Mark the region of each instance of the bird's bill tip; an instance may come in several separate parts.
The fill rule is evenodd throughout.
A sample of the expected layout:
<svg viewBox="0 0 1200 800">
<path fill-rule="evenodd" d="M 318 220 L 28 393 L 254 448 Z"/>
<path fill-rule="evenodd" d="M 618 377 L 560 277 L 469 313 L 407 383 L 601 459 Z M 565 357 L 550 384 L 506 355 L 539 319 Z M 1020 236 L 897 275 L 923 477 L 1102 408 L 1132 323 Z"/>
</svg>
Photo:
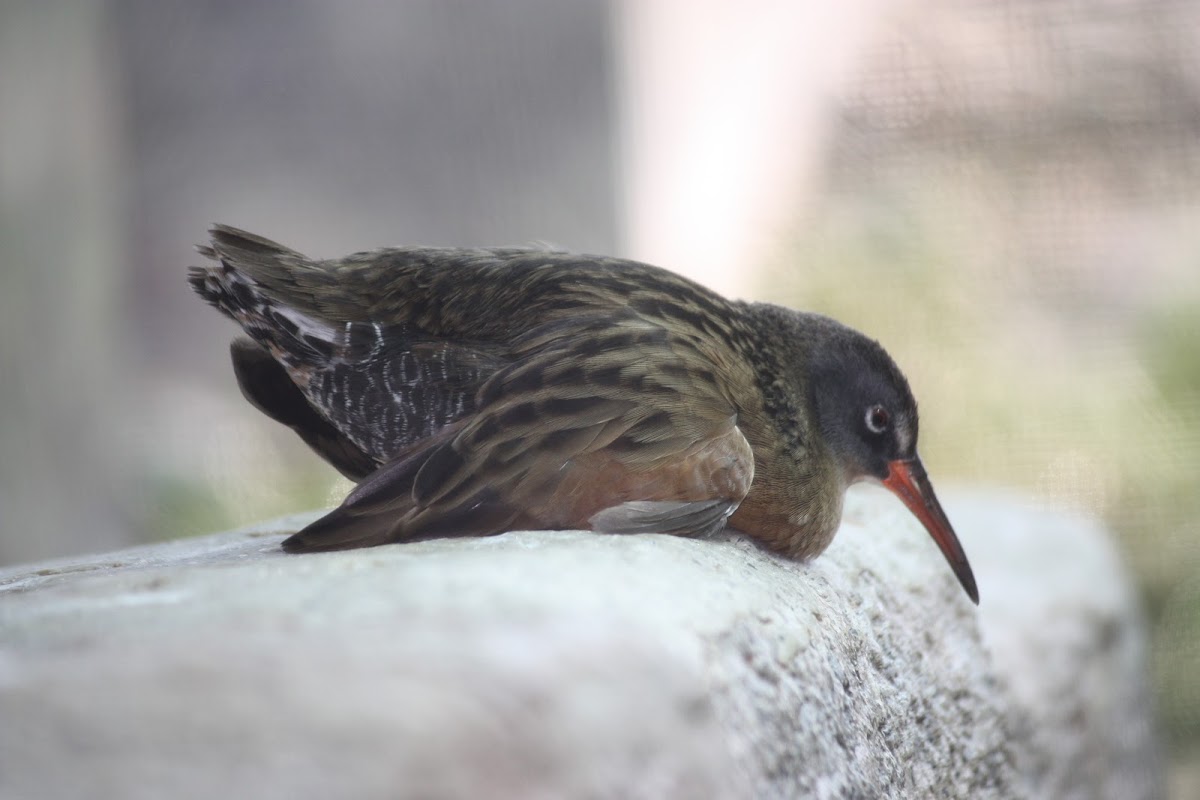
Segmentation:
<svg viewBox="0 0 1200 800">
<path fill-rule="evenodd" d="M 941 507 L 919 457 L 914 455 L 912 459 L 902 459 L 889 462 L 889 473 L 882 484 L 892 491 L 920 521 L 937 544 L 970 599 L 978 606 L 979 600 L 978 591 L 974 576 L 966 555 L 949 521 Z"/>
</svg>

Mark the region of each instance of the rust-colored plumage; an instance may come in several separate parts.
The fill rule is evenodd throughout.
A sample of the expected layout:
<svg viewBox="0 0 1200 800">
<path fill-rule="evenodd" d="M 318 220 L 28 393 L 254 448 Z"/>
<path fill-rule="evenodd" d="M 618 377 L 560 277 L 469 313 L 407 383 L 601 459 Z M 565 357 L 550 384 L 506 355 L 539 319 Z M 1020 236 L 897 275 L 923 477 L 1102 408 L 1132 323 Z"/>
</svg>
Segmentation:
<svg viewBox="0 0 1200 800">
<path fill-rule="evenodd" d="M 197 293 L 241 325 L 250 338 L 233 341 L 234 368 L 246 399 L 271 417 L 293 428 L 314 450 L 358 484 L 341 506 L 284 542 L 289 551 L 329 550 L 440 536 L 483 535 L 524 528 L 704 534 L 730 524 L 778 552 L 804 559 L 824 551 L 839 524 L 845 488 L 856 479 L 876 478 L 893 490 L 929 529 L 973 601 L 978 598 L 970 568 L 916 455 L 917 411 L 904 376 L 877 343 L 828 318 L 767 305 L 732 302 L 663 269 L 618 259 L 525 249 L 398 248 L 320 262 L 253 234 L 218 225 L 201 253 L 215 263 L 190 269 L 189 280 Z"/>
</svg>

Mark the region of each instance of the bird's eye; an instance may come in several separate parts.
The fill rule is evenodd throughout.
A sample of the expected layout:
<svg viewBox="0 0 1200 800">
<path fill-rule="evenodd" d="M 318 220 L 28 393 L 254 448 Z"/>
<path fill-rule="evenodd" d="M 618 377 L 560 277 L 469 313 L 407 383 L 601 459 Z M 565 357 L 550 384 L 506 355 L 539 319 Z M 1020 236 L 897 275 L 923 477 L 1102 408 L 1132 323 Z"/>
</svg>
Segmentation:
<svg viewBox="0 0 1200 800">
<path fill-rule="evenodd" d="M 881 405 L 875 405 L 867 409 L 865 417 L 865 423 L 868 430 L 875 434 L 880 434 L 887 430 L 890 424 L 890 415 L 887 409 Z"/>
</svg>

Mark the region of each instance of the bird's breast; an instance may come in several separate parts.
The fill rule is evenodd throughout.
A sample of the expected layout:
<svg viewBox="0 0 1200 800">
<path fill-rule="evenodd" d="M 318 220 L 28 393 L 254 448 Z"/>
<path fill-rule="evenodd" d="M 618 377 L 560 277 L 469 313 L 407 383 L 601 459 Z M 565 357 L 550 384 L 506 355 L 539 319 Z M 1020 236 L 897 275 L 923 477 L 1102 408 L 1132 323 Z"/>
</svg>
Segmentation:
<svg viewBox="0 0 1200 800">
<path fill-rule="evenodd" d="M 840 523 L 845 485 L 827 453 L 815 447 L 798 450 L 787 445 L 779 433 L 768 426 L 747 425 L 746 434 L 755 454 L 755 479 L 747 496 L 729 522 L 732 526 L 762 542 L 768 548 L 794 558 L 805 559 L 815 557 L 828 547 Z"/>
</svg>

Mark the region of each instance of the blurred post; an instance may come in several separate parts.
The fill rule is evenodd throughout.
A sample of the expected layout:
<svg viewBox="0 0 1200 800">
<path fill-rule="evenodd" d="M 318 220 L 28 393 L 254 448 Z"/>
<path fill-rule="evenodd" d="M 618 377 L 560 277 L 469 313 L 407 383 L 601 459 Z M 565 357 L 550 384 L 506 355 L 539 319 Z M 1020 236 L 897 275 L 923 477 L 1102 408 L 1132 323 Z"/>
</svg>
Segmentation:
<svg viewBox="0 0 1200 800">
<path fill-rule="evenodd" d="M 891 0 L 854 0 L 839 4 L 765 0 L 733 4 L 695 4 L 685 0 L 625 1 L 619 4 L 616 36 L 623 167 L 621 183 L 627 255 L 678 270 L 722 293 L 739 296 L 753 289 L 752 276 L 777 252 L 781 236 L 808 193 L 822 161 L 826 139 L 832 127 L 833 97 Z"/>
<path fill-rule="evenodd" d="M 121 448 L 114 448 L 113 431 L 124 430 L 115 400 L 124 372 L 117 347 L 122 228 L 120 119 L 104 23 L 106 5 L 83 0 L 43 3 L 32 0 L 13 0 L 0 6 L 0 206 L 0 528 L 0 563 L 37 559 L 70 552 L 106 550 L 129 542 L 121 521 L 125 468 Z"/>
</svg>

